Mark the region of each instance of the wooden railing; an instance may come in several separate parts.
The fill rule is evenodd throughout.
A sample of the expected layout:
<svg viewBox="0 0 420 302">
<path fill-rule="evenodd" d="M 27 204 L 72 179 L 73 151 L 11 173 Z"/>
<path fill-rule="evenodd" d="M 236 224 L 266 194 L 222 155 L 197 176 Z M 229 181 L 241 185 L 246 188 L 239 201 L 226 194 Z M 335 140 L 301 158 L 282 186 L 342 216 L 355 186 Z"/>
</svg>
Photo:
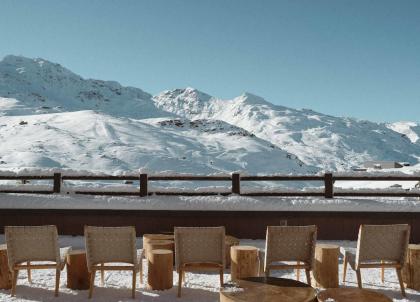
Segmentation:
<svg viewBox="0 0 420 302">
<path fill-rule="evenodd" d="M 245 196 L 322 196 L 326 198 L 334 198 L 334 196 L 365 197 L 420 197 L 420 190 L 409 191 L 405 190 L 393 190 L 381 189 L 365 191 L 361 190 L 343 190 L 335 191 L 334 182 L 337 181 L 420 181 L 420 175 L 351 175 L 347 176 L 328 173 L 321 175 L 290 175 L 268 176 L 255 176 L 241 175 L 237 172 L 227 176 L 174 175 L 164 176 L 143 174 L 123 176 L 105 175 L 63 175 L 59 172 L 52 175 L 18 175 L 0 176 L 0 180 L 20 180 L 24 183 L 28 180 L 52 180 L 52 189 L 35 190 L 33 186 L 31 189 L 14 188 L 0 189 L 0 193 L 20 193 L 55 194 L 63 193 L 62 186 L 63 181 L 73 180 L 84 181 L 139 181 L 139 191 L 126 191 L 84 190 L 79 187 L 72 188 L 75 194 L 103 195 L 134 195 L 142 197 L 150 195 L 185 195 L 189 196 L 200 195 L 224 195 L 237 194 Z M 198 192 L 200 191 L 153 191 L 149 190 L 149 181 L 227 181 L 231 182 L 231 187 L 227 190 L 222 192 L 212 191 Z M 241 191 L 241 187 L 242 183 L 251 181 L 255 182 L 262 181 L 296 181 L 300 182 L 305 181 L 318 181 L 324 183 L 324 190 L 293 190 L 263 191 Z"/>
</svg>

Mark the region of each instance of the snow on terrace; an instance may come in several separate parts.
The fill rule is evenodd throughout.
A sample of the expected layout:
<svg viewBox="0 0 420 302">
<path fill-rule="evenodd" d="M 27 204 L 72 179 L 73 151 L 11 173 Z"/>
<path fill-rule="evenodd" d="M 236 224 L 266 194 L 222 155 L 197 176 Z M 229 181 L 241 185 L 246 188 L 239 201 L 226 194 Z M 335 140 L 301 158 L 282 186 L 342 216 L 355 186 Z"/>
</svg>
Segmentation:
<svg viewBox="0 0 420 302">
<path fill-rule="evenodd" d="M 22 271 L 19 276 L 16 297 L 11 298 L 8 290 L 0 290 L 0 301 L 18 301 L 22 302 L 37 301 L 87 301 L 88 291 L 84 290 L 77 291 L 66 288 L 66 269 L 61 273 L 59 297 L 55 298 L 53 294 L 55 270 L 32 270 L 33 285 L 28 283 L 26 272 Z M 183 288 L 181 298 L 176 298 L 178 275 L 174 272 L 173 289 L 162 291 L 154 291 L 147 289 L 144 284 L 137 286 L 136 300 L 146 302 L 158 301 L 165 302 L 173 301 L 198 302 L 212 302 L 219 301 L 219 275 L 215 274 L 186 273 L 186 283 Z M 99 274 L 96 275 L 95 288 L 92 301 L 131 301 L 131 272 L 112 271 L 105 274 L 105 287 L 100 286 Z M 407 288 L 407 298 L 402 298 L 395 270 L 391 269 L 385 269 L 385 283 L 380 283 L 380 269 L 367 269 L 362 271 L 363 287 L 376 290 L 399 302 L 420 301 L 420 293 Z M 339 273 L 340 286 L 351 287 L 357 287 L 356 274 L 349 268 L 347 272 L 347 282 L 342 284 L 342 275 L 343 271 L 342 256 L 340 256 Z M 84 247 L 84 237 L 60 236 L 60 246 L 71 246 L 75 249 Z M 287 271 L 273 271 L 272 276 L 296 279 L 295 270 Z M 257 246 L 264 251 L 265 240 L 241 240 L 240 244 Z M 335 242 L 329 241 L 324 243 L 336 244 L 343 247 L 355 247 L 356 242 L 343 241 Z M 227 269 L 224 274 L 225 283 L 230 283 L 230 273 Z M 147 262 L 143 261 L 144 280 L 147 280 Z M 138 238 L 137 248 L 141 248 L 143 238 Z M 0 235 L 0 243 L 4 243 L 4 236 Z M 301 273 L 301 282 L 304 279 Z"/>
<path fill-rule="evenodd" d="M 253 197 L 233 195 L 228 196 L 152 196 L 139 198 L 134 196 L 127 197 L 117 196 L 90 196 L 69 194 L 63 195 L 19 194 L 0 194 L 0 208 L 7 209 L 113 209 L 140 210 L 192 210 L 235 211 L 361 211 L 384 212 L 420 212 L 420 198 L 342 198 L 326 199 L 322 197 Z"/>
</svg>

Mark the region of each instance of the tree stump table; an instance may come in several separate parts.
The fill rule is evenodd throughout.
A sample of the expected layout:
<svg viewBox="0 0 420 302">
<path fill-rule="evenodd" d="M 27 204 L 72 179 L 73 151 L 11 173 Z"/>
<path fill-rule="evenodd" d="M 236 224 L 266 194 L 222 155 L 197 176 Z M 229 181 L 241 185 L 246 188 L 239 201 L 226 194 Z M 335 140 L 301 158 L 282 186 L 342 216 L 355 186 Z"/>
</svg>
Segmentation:
<svg viewBox="0 0 420 302">
<path fill-rule="evenodd" d="M 173 253 L 174 256 L 174 241 L 170 240 L 149 240 L 147 244 L 147 247 L 145 253 L 146 258 L 148 258 L 148 256 L 151 251 L 159 249 L 160 250 L 171 250 Z"/>
<path fill-rule="evenodd" d="M 323 244 L 316 244 L 315 250 L 314 269 L 313 268 L 314 282 L 316 287 L 327 288 L 339 288 L 339 246 L 335 245 Z"/>
<path fill-rule="evenodd" d="M 89 289 L 90 274 L 87 267 L 86 254 L 85 250 L 73 250 L 68 253 L 66 261 L 67 267 L 67 288 L 78 290 L 85 290 Z"/>
<path fill-rule="evenodd" d="M 154 240 L 174 240 L 174 235 L 168 234 L 144 234 L 143 237 L 143 249 L 146 250 L 147 250 L 147 246 L 149 241 Z"/>
<path fill-rule="evenodd" d="M 411 288 L 420 291 L 420 245 L 410 244 L 407 253 L 406 262 L 404 266 L 402 271 L 404 284 L 405 284 L 407 288 Z"/>
<path fill-rule="evenodd" d="M 317 297 L 319 302 L 335 301 L 336 302 L 392 302 L 392 299 L 378 292 L 371 290 L 355 288 L 334 288 L 332 289 L 328 289 L 323 291 L 319 293 Z"/>
<path fill-rule="evenodd" d="M 247 278 L 244 280 L 238 280 L 237 284 L 239 288 L 237 292 L 233 289 L 223 290 L 220 293 L 220 302 L 234 302 L 236 301 L 241 302 L 245 301 L 250 302 L 275 302 L 279 301 L 284 302 L 316 302 L 316 291 L 308 285 L 298 281 L 288 279 L 271 277 L 267 278 L 263 277 L 257 277 L 255 278 Z"/>
<path fill-rule="evenodd" d="M 231 263 L 231 259 L 230 250 L 232 246 L 240 245 L 238 244 L 240 243 L 239 239 L 229 235 L 226 235 L 225 238 L 225 262 L 226 268 L 229 268 Z"/>
<path fill-rule="evenodd" d="M 150 289 L 157 290 L 163 290 L 172 288 L 173 284 L 173 253 L 171 250 L 159 249 L 149 251 L 148 259 L 148 285 Z"/>
<path fill-rule="evenodd" d="M 259 275 L 259 249 L 255 247 L 251 246 L 244 246 L 239 245 L 235 246 L 232 246 L 230 251 L 231 257 L 231 278 L 233 281 L 244 278 L 249 277 L 255 277 Z"/>
<path fill-rule="evenodd" d="M 6 244 L 1 244 L 0 247 L 0 289 L 11 289 L 12 285 L 12 276 L 8 266 L 7 248 Z"/>
</svg>

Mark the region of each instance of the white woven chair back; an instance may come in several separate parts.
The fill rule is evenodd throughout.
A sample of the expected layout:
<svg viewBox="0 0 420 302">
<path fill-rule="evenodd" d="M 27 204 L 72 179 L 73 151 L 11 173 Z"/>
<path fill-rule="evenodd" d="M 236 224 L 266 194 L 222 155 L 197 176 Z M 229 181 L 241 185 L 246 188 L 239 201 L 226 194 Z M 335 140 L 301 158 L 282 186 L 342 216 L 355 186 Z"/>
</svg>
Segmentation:
<svg viewBox="0 0 420 302">
<path fill-rule="evenodd" d="M 103 227 L 85 226 L 84 235 L 85 233 L 85 242 L 88 268 L 101 263 L 108 263 L 117 262 L 137 265 L 136 242 L 136 232 L 134 227 Z"/>
<path fill-rule="evenodd" d="M 359 229 L 359 233 L 357 245 L 356 262 L 357 265 L 364 262 L 381 261 L 390 261 L 402 264 L 404 263 L 409 241 L 410 231 L 410 226 L 405 224 L 398 224 L 394 225 L 361 225 Z"/>
<path fill-rule="evenodd" d="M 47 226 L 5 226 L 5 232 L 7 247 L 8 261 L 10 270 L 13 270 L 13 266 L 27 261 L 48 261 L 60 263 L 60 254 L 58 242 L 58 234 L 56 226 L 49 225 Z"/>
<path fill-rule="evenodd" d="M 216 263 L 225 266 L 225 227 L 175 227 L 174 231 L 175 239 L 175 263 L 177 268 L 186 263 Z"/>
<path fill-rule="evenodd" d="M 314 224 L 309 226 L 267 226 L 266 241 L 265 268 L 270 264 L 274 262 L 295 261 L 301 261 L 312 267 L 314 256 L 314 252 L 317 234 L 317 228 Z"/>
</svg>

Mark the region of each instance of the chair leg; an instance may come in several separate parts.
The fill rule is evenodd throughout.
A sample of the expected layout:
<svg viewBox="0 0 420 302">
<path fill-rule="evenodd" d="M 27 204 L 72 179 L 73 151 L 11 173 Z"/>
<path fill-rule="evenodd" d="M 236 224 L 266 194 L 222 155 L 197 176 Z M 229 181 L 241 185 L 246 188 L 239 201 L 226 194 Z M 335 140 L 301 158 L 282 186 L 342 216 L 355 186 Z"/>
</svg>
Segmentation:
<svg viewBox="0 0 420 302">
<path fill-rule="evenodd" d="M 400 286 L 402 295 L 404 297 L 406 297 L 405 289 L 404 286 L 402 276 L 401 270 L 402 269 L 398 268 L 396 270 Z"/>
<path fill-rule="evenodd" d="M 359 267 L 356 271 L 356 273 L 358 285 L 359 288 L 362 289 L 362 284 L 361 271 Z"/>
<path fill-rule="evenodd" d="M 61 271 L 58 267 L 56 270 L 55 290 L 55 297 L 57 297 L 59 292 L 60 277 Z"/>
<path fill-rule="evenodd" d="M 91 299 L 92 297 L 94 285 L 94 283 L 96 272 L 95 270 L 92 270 L 90 278 L 90 285 L 88 298 Z"/>
<path fill-rule="evenodd" d="M 28 280 L 30 284 L 31 283 L 32 285 L 31 270 L 29 267 L 31 263 L 30 262 L 29 260 L 27 263 L 28 266 L 27 271 Z"/>
<path fill-rule="evenodd" d="M 13 270 L 12 275 L 12 282 L 11 295 L 12 297 L 15 296 L 16 292 L 17 279 L 18 279 L 19 270 Z"/>
<path fill-rule="evenodd" d="M 223 288 L 224 286 L 224 271 L 222 267 L 219 272 L 220 278 L 220 287 Z"/>
<path fill-rule="evenodd" d="M 101 272 L 100 270 L 101 274 L 101 286 L 104 286 L 105 272 L 103 268 L 104 267 L 104 263 L 101 263 Z"/>
<path fill-rule="evenodd" d="M 270 269 L 267 267 L 265 271 L 265 277 L 269 277 L 270 275 Z"/>
<path fill-rule="evenodd" d="M 308 285 L 312 286 L 311 285 L 311 280 L 310 271 L 309 269 L 305 269 L 306 277 Z"/>
<path fill-rule="evenodd" d="M 183 280 L 182 276 L 183 278 L 184 273 L 182 269 L 183 268 L 179 268 L 179 274 L 178 272 L 179 277 L 178 286 L 178 290 L 177 297 L 180 298 L 181 296 L 182 278 Z"/>
<path fill-rule="evenodd" d="M 134 268 L 133 272 L 132 285 L 132 298 L 135 299 L 136 283 L 136 271 Z"/>
<path fill-rule="evenodd" d="M 185 285 L 186 279 L 186 273 L 184 269 L 182 272 L 182 275 L 183 285 Z"/>
<path fill-rule="evenodd" d="M 343 273 L 343 283 L 346 282 L 346 273 L 348 264 L 347 257 L 345 254 L 343 261 L 344 262 Z"/>
<path fill-rule="evenodd" d="M 141 258 L 139 265 L 139 276 L 140 284 L 143 284 L 143 265 L 142 260 Z"/>
<path fill-rule="evenodd" d="M 300 269 L 296 269 L 296 278 L 298 282 L 300 279 Z M 297 261 L 297 264 L 300 265 L 300 261 Z"/>
<path fill-rule="evenodd" d="M 385 269 L 382 265 L 381 270 L 381 282 L 384 283 L 384 273 Z M 384 264 L 384 261 L 381 261 L 381 264 Z"/>
</svg>

